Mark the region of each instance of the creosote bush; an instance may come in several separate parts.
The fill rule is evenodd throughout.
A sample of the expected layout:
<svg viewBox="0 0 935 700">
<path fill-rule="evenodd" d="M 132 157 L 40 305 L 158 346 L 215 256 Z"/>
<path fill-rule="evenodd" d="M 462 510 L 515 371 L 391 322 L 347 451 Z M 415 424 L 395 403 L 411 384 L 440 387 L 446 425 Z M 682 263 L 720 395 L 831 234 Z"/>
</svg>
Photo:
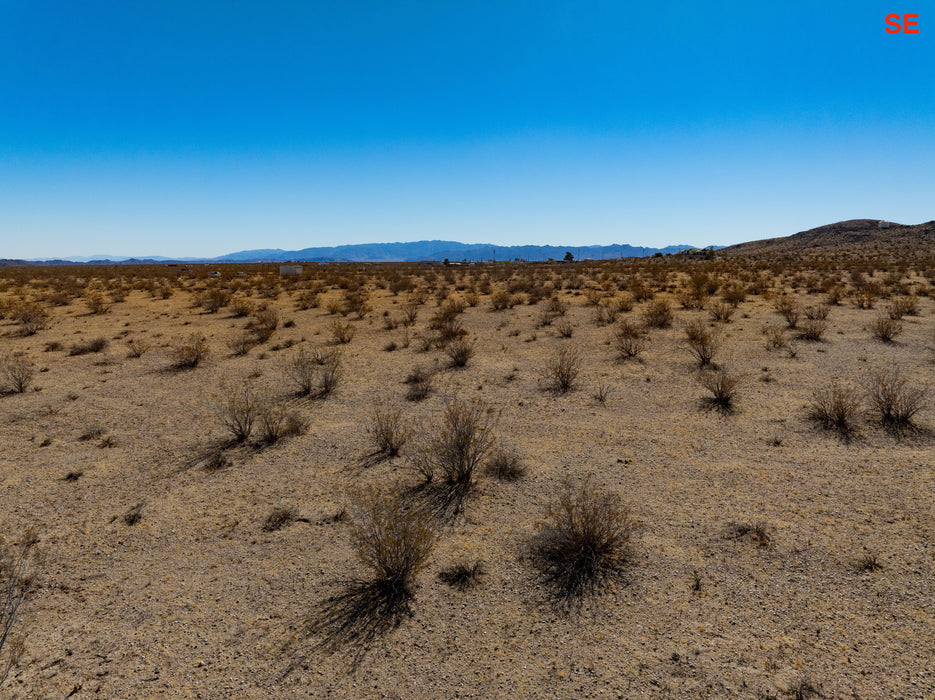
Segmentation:
<svg viewBox="0 0 935 700">
<path fill-rule="evenodd" d="M 308 350 L 304 348 L 300 348 L 284 361 L 283 370 L 293 385 L 297 395 L 315 398 L 324 398 L 331 394 L 337 387 L 341 378 L 341 358 L 337 350 L 324 350 L 318 349 Z"/>
<path fill-rule="evenodd" d="M 617 494 L 600 490 L 588 480 L 577 486 L 568 481 L 557 502 L 550 504 L 531 544 L 531 558 L 549 589 L 555 602 L 562 608 L 577 607 L 584 597 L 598 593 L 616 581 L 621 580 L 626 566 L 632 558 L 631 546 L 634 524 Z"/>
<path fill-rule="evenodd" d="M 527 470 L 522 458 L 516 450 L 502 446 L 498 446 L 492 450 L 485 464 L 484 473 L 499 480 L 511 482 L 521 480 L 525 475 Z"/>
<path fill-rule="evenodd" d="M 924 389 L 912 385 L 909 379 L 897 368 L 875 372 L 866 380 L 865 389 L 871 406 L 883 426 L 892 431 L 898 433 L 909 431 L 915 427 L 913 422 L 917 413 L 923 409 L 926 403 L 926 393 Z"/>
<path fill-rule="evenodd" d="M 434 375 L 432 371 L 420 366 L 416 366 L 407 376 L 405 381 L 409 386 L 406 395 L 407 400 L 415 402 L 421 401 L 427 398 L 432 391 Z"/>
<path fill-rule="evenodd" d="M 471 564 L 461 562 L 448 567 L 439 572 L 439 580 L 451 587 L 463 592 L 478 585 L 480 581 L 486 574 L 486 568 L 483 561 L 478 560 Z"/>
<path fill-rule="evenodd" d="M 86 354 L 101 352 L 108 347 L 109 343 L 108 339 L 103 337 L 99 337 L 89 340 L 73 344 L 68 352 L 69 356 L 78 356 Z"/>
<path fill-rule="evenodd" d="M 462 338 L 458 338 L 447 345 L 445 351 L 450 360 L 450 366 L 454 368 L 465 367 L 473 356 L 475 352 L 474 342 Z"/>
</svg>

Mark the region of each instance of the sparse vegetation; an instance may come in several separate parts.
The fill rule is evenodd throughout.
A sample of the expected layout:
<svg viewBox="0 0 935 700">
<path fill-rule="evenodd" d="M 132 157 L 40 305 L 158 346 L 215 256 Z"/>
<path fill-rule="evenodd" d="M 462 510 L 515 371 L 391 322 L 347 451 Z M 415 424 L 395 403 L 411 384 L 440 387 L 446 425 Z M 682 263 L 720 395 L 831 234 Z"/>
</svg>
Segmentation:
<svg viewBox="0 0 935 700">
<path fill-rule="evenodd" d="M 179 370 L 192 369 L 203 363 L 209 354 L 209 348 L 207 340 L 205 336 L 200 334 L 193 334 L 185 339 L 177 339 L 169 351 L 173 361 L 172 367 Z"/>
<path fill-rule="evenodd" d="M 412 436 L 413 429 L 404 418 L 402 409 L 388 407 L 382 404 L 377 404 L 372 410 L 367 421 L 367 431 L 380 453 L 388 457 L 396 457 Z"/>
<path fill-rule="evenodd" d="M 699 384 L 710 392 L 710 396 L 705 396 L 702 403 L 728 413 L 734 410 L 737 396 L 741 383 L 741 377 L 737 374 L 724 368 L 719 368 L 700 372 L 696 375 Z"/>
<path fill-rule="evenodd" d="M 9 354 L 0 358 L 0 393 L 25 393 L 34 377 L 34 365 L 27 357 L 21 354 Z"/>
<path fill-rule="evenodd" d="M 837 431 L 841 437 L 847 439 L 856 434 L 856 419 L 859 407 L 859 396 L 856 390 L 834 379 L 830 384 L 814 391 L 809 405 L 807 414 L 810 419 L 824 429 Z"/>
<path fill-rule="evenodd" d="M 555 601 L 563 608 L 579 606 L 583 598 L 600 592 L 623 578 L 626 566 L 632 559 L 631 541 L 635 525 L 617 494 L 600 490 L 588 480 L 577 486 L 568 481 L 557 502 L 549 505 L 544 520 L 532 542 L 531 555 Z"/>
<path fill-rule="evenodd" d="M 557 394 L 566 394 L 575 388 L 577 378 L 580 372 L 580 362 L 578 352 L 572 347 L 563 345 L 547 362 L 544 373 L 545 386 L 547 390 Z"/>
<path fill-rule="evenodd" d="M 900 433 L 913 429 L 915 416 L 926 406 L 926 390 L 912 384 L 899 368 L 872 372 L 864 385 L 871 406 L 881 424 L 890 431 Z"/>
</svg>

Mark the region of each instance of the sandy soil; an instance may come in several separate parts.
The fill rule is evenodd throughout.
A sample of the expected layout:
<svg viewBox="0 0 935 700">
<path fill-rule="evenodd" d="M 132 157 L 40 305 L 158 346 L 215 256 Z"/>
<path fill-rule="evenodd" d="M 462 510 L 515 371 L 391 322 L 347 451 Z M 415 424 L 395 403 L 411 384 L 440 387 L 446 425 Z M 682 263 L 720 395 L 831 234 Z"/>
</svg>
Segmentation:
<svg viewBox="0 0 935 700">
<path fill-rule="evenodd" d="M 242 357 L 232 357 L 225 343 L 247 323 L 224 310 L 212 315 L 192 308 L 189 293 L 158 301 L 136 290 L 104 315 L 91 315 L 80 302 L 54 309 L 50 328 L 23 338 L 9 319 L 0 322 L 0 354 L 25 351 L 38 371 L 28 393 L 0 396 L 0 524 L 11 537 L 35 525 L 42 557 L 36 588 L 16 628 L 25 635 L 26 654 L 0 692 L 10 698 L 155 697 L 248 698 L 289 697 L 783 697 L 814 688 L 825 698 L 934 697 L 935 686 L 935 439 L 925 430 L 898 439 L 862 416 L 859 437 L 849 443 L 808 423 L 804 411 L 814 388 L 836 377 L 858 384 L 874 369 L 898 366 L 918 385 L 932 386 L 933 303 L 923 298 L 920 317 L 907 317 L 898 343 L 883 345 L 865 329 L 877 311 L 833 306 L 825 342 L 799 344 L 797 357 L 765 349 L 761 328 L 779 320 L 768 300 L 750 296 L 724 328 L 725 343 L 717 358 L 745 376 L 735 414 L 704 410 L 682 326 L 707 312 L 677 308 L 673 327 L 654 331 L 641 361 L 618 362 L 609 343 L 612 327 L 596 327 L 582 294 L 563 290 L 574 332 L 569 340 L 535 324 L 544 304 L 493 312 L 487 296 L 461 316 L 478 350 L 466 368 L 440 372 L 437 392 L 421 403 L 405 402 L 405 376 L 416 364 L 445 366 L 441 350 L 418 351 L 435 301 L 423 306 L 407 349 L 383 351 L 404 329 L 384 330 L 381 314 L 397 313 L 403 298 L 377 290 L 352 342 L 342 347 L 344 376 L 336 392 L 322 401 L 294 401 L 311 426 L 306 433 L 263 450 L 230 450 L 230 466 L 211 472 L 192 460 L 225 434 L 208 405 L 223 384 L 252 376 L 271 392 L 288 393 L 281 362 L 295 348 L 271 349 L 289 340 L 308 347 L 329 345 L 331 316 L 322 308 L 298 311 L 287 294 L 273 303 L 293 325 Z M 368 648 L 356 670 L 348 664 L 352 651 L 325 654 L 303 630 L 313 607 L 365 572 L 354 555 L 347 521 L 334 521 L 356 487 L 417 483 L 406 447 L 400 457 L 368 467 L 361 464 L 373 448 L 363 425 L 375 399 L 402 407 L 424 434 L 439 420 L 447 395 L 481 399 L 494 409 L 498 436 L 523 454 L 529 474 L 513 484 L 481 476 L 462 516 L 443 526 L 434 552 L 418 579 L 412 617 Z M 639 523 L 626 582 L 568 615 L 554 608 L 523 551 L 567 475 L 584 476 L 621 495 Z M 541 369 L 563 344 L 577 347 L 583 364 L 577 390 L 561 397 L 542 391 Z M 170 371 L 167 347 L 173 337 L 205 333 L 213 354 L 193 371 Z M 460 593 L 439 580 L 438 572 L 452 562 L 484 560 L 488 573 L 477 587 Z M 771 545 L 731 537 L 730 523 L 765 523 Z M 266 516 L 285 505 L 304 518 L 279 531 L 263 532 Z M 111 341 L 105 352 L 69 357 L 70 344 L 102 335 Z M 140 358 L 127 358 L 125 340 L 146 337 L 154 347 Z M 883 569 L 860 572 L 857 562 L 868 551 L 877 555 Z M 592 397 L 602 383 L 611 389 L 605 406 Z M 935 428 L 935 411 L 924 411 L 918 423 Z M 140 520 L 129 526 L 123 516 L 139 504 Z M 63 350 L 44 352 L 48 341 L 61 341 Z M 100 437 L 79 439 L 96 426 Z"/>
</svg>

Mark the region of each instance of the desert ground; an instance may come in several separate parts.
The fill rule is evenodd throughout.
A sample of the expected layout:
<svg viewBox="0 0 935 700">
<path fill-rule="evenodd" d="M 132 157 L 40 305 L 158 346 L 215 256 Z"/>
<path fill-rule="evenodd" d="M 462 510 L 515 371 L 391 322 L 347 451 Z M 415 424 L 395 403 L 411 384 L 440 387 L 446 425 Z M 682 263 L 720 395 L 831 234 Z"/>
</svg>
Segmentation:
<svg viewBox="0 0 935 700">
<path fill-rule="evenodd" d="M 935 415 L 930 405 L 935 347 L 935 261 L 890 256 L 731 258 L 707 255 L 624 261 L 448 266 L 306 264 L 298 277 L 269 266 L 0 267 L 0 525 L 8 563 L 26 549 L 30 587 L 14 619 L 0 662 L 12 664 L 0 694 L 12 698 L 528 697 L 595 698 L 925 698 L 935 696 Z M 563 495 L 583 486 L 617 516 L 626 534 L 611 573 L 580 591 L 556 589 L 536 548 Z M 342 636 L 340 596 L 375 575 L 361 555 L 360 532 L 381 497 L 431 532 L 424 559 L 415 560 L 402 606 L 359 616 Z M 440 477 L 426 484 L 425 464 L 436 457 L 447 414 L 473 408 L 478 430 L 477 468 L 449 492 Z M 870 397 L 887 380 L 914 409 L 906 420 L 883 417 Z M 372 429 L 380 416 L 412 432 L 394 457 L 379 451 Z M 256 423 L 240 443 L 230 418 L 245 401 L 275 425 Z M 834 387 L 845 414 L 823 422 L 815 412 Z M 714 377 L 737 382 L 719 406 L 709 388 Z M 573 370 L 567 388 L 555 383 L 558 358 Z M 299 365 L 310 372 L 305 392 L 295 378 Z M 463 586 L 450 585 L 460 563 Z M 421 367 L 422 385 L 406 381 Z M 511 469 L 496 471 L 497 454 Z"/>
</svg>

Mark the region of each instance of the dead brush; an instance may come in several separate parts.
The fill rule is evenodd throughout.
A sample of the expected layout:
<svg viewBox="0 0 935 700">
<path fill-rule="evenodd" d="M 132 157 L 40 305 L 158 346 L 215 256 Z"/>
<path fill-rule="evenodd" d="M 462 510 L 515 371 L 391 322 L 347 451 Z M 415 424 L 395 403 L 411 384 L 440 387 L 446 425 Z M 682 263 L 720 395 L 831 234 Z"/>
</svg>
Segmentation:
<svg viewBox="0 0 935 700">
<path fill-rule="evenodd" d="M 330 325 L 332 341 L 335 345 L 347 344 L 351 342 L 356 333 L 356 329 L 354 325 L 350 323 L 344 323 L 335 319 Z"/>
<path fill-rule="evenodd" d="M 23 606 L 26 604 L 34 586 L 37 565 L 36 547 L 38 543 L 38 536 L 34 530 L 27 530 L 18 542 L 7 542 L 0 534 L 0 595 L 3 599 L 0 603 L 0 687 L 2 687 L 10 672 L 20 661 L 25 650 L 22 636 L 13 631 L 20 621 Z"/>
<path fill-rule="evenodd" d="M 132 338 L 126 342 L 127 350 L 127 356 L 131 358 L 140 358 L 151 348 L 151 344 L 140 338 Z"/>
<path fill-rule="evenodd" d="M 623 579 L 625 568 L 632 560 L 631 540 L 635 529 L 634 523 L 617 494 L 599 489 L 588 480 L 577 486 L 567 481 L 558 501 L 548 506 L 545 516 L 530 544 L 530 557 L 556 604 L 566 610 L 579 607 L 584 598 L 595 595 Z"/>
<path fill-rule="evenodd" d="M 847 440 L 856 435 L 856 419 L 859 407 L 859 396 L 856 390 L 833 379 L 829 385 L 815 390 L 807 407 L 807 417 L 823 429 L 836 431 L 843 439 Z"/>
<path fill-rule="evenodd" d="M 445 348 L 445 352 L 448 356 L 450 361 L 449 366 L 453 368 L 460 368 L 466 366 L 475 353 L 475 343 L 459 337 L 458 339 L 453 341 Z"/>
<path fill-rule="evenodd" d="M 178 370 L 193 369 L 203 363 L 209 355 L 209 348 L 206 336 L 199 334 L 193 334 L 185 339 L 176 339 L 170 348 L 169 353 L 172 360 L 172 368 Z"/>
<path fill-rule="evenodd" d="M 252 320 L 247 329 L 253 332 L 257 342 L 261 344 L 270 339 L 280 324 L 280 317 L 278 312 L 275 308 L 269 307 L 264 307 L 254 312 Z"/>
<path fill-rule="evenodd" d="M 282 368 L 288 380 L 290 380 L 298 396 L 314 398 L 324 398 L 334 392 L 340 382 L 342 374 L 341 365 L 341 355 L 335 350 L 328 350 L 300 348 L 284 361 Z"/>
<path fill-rule="evenodd" d="M 501 481 L 512 482 L 522 479 L 526 474 L 527 468 L 520 454 L 515 450 L 501 445 L 493 449 L 485 463 L 484 468 L 485 474 Z"/>
<path fill-rule="evenodd" d="M 796 337 L 802 340 L 813 342 L 818 342 L 823 339 L 823 335 L 828 326 L 828 322 L 823 318 L 807 318 L 798 325 L 798 332 Z"/>
<path fill-rule="evenodd" d="M 892 343 L 895 339 L 902 331 L 902 325 L 900 321 L 893 318 L 890 314 L 885 311 L 881 311 L 868 326 L 874 338 L 884 343 Z"/>
<path fill-rule="evenodd" d="M 429 429 L 424 439 L 417 447 L 412 459 L 413 468 L 421 476 L 422 482 L 417 490 L 424 496 L 426 505 L 436 516 L 443 517 L 460 513 L 466 496 L 474 485 L 476 471 L 489 455 L 494 445 L 494 438 L 487 412 L 487 406 L 483 402 L 454 399 L 447 402 L 441 421 Z"/>
<path fill-rule="evenodd" d="M 409 423 L 404 418 L 402 409 L 389 407 L 383 404 L 377 404 L 372 410 L 367 419 L 366 428 L 368 434 L 380 453 L 388 457 L 398 456 L 401 450 L 409 441 L 414 431 Z"/>
<path fill-rule="evenodd" d="M 665 299 L 654 299 L 646 304 L 641 312 L 641 316 L 644 326 L 648 328 L 667 328 L 671 326 L 673 319 L 673 314 L 670 303 Z"/>
<path fill-rule="evenodd" d="M 760 521 L 752 523 L 743 523 L 733 522 L 728 525 L 728 537 L 732 539 L 740 539 L 749 538 L 760 547 L 768 547 L 773 543 L 769 526 Z"/>
<path fill-rule="evenodd" d="M 211 405 L 212 410 L 221 426 L 231 434 L 235 443 L 242 444 L 248 441 L 252 433 L 257 417 L 259 400 L 255 390 L 250 382 L 246 381 L 236 385 L 223 384 Z"/>
<path fill-rule="evenodd" d="M 801 307 L 795 299 L 789 296 L 783 295 L 778 298 L 774 304 L 774 308 L 777 313 L 785 319 L 788 329 L 793 329 L 797 328 L 798 323 L 801 313 Z"/>
<path fill-rule="evenodd" d="M 709 306 L 709 313 L 712 320 L 716 322 L 729 323 L 736 308 L 728 303 L 724 302 L 717 302 Z"/>
<path fill-rule="evenodd" d="M 433 387 L 434 374 L 432 371 L 421 366 L 417 366 L 410 371 L 404 382 L 409 385 L 406 395 L 407 400 L 415 402 L 421 401 L 427 398 L 432 391 Z"/>
<path fill-rule="evenodd" d="M 24 354 L 14 353 L 0 357 L 0 393 L 7 394 L 25 393 L 32 381 L 34 374 L 34 365 Z"/>
<path fill-rule="evenodd" d="M 545 390 L 553 393 L 563 395 L 575 389 L 577 378 L 580 372 L 580 362 L 578 352 L 572 347 L 563 345 L 547 362 L 542 376 Z"/>
<path fill-rule="evenodd" d="M 702 399 L 703 406 L 714 408 L 724 413 L 732 413 L 735 409 L 737 397 L 743 380 L 740 375 L 725 368 L 718 368 L 713 370 L 698 372 L 696 376 L 696 381 L 711 394 Z"/>
<path fill-rule="evenodd" d="M 616 327 L 612 340 L 612 344 L 617 353 L 617 357 L 621 360 L 636 359 L 645 350 L 649 343 L 649 334 L 643 327 L 630 321 L 624 320 Z"/>
<path fill-rule="evenodd" d="M 78 356 L 86 354 L 102 352 L 108 347 L 109 343 L 108 339 L 103 337 L 99 337 L 89 340 L 73 344 L 69 350 L 69 356 Z"/>
<path fill-rule="evenodd" d="M 373 642 L 399 626 L 405 618 L 412 615 L 416 576 L 423 568 L 435 545 L 436 534 L 431 517 L 419 510 L 408 508 L 400 498 L 370 492 L 357 498 L 351 530 L 352 543 L 358 558 L 370 573 L 369 578 L 350 580 L 342 592 L 318 604 L 306 623 L 306 634 L 320 636 L 318 647 L 327 652 L 347 651 L 352 667 L 359 663 Z"/>
<path fill-rule="evenodd" d="M 707 367 L 712 365 L 714 357 L 721 343 L 720 333 L 707 328 L 705 324 L 699 320 L 688 322 L 684 329 L 685 337 L 684 339 L 690 353 L 695 359 L 699 367 Z"/>
<path fill-rule="evenodd" d="M 483 561 L 478 560 L 471 564 L 461 562 L 448 567 L 439 572 L 438 576 L 439 580 L 451 587 L 463 592 L 468 590 L 477 586 L 486 574 L 486 567 Z"/>
<path fill-rule="evenodd" d="M 294 437 L 305 433 L 308 428 L 308 421 L 283 399 L 268 397 L 261 397 L 258 402 L 257 419 L 260 435 L 260 444 L 264 446 L 271 446 L 288 437 Z"/>
<path fill-rule="evenodd" d="M 915 416 L 925 407 L 927 400 L 926 392 L 922 387 L 913 386 L 910 381 L 899 368 L 873 372 L 865 381 L 865 390 L 870 404 L 881 424 L 888 430 L 897 434 L 910 432 L 916 429 L 914 422 Z"/>
</svg>

